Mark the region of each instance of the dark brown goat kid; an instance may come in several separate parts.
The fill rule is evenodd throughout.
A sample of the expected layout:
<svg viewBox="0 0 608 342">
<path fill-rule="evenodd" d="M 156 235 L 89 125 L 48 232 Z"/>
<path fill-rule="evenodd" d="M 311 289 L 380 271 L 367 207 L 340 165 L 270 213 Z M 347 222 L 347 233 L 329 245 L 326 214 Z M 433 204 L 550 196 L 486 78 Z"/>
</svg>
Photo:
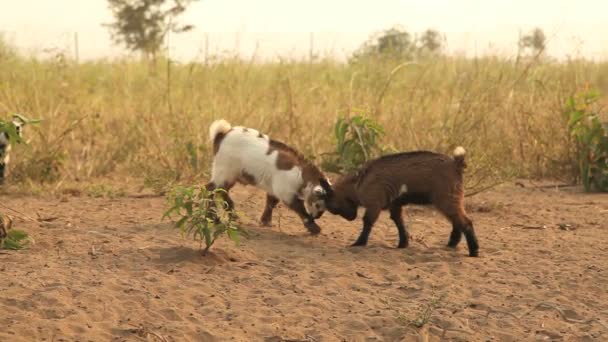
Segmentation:
<svg viewBox="0 0 608 342">
<path fill-rule="evenodd" d="M 463 174 L 466 166 L 464 148 L 458 146 L 453 153 L 453 157 L 428 151 L 405 152 L 384 156 L 369 162 L 357 171 L 340 179 L 332 186 L 324 180 L 321 184 L 327 192 L 326 209 L 333 214 L 339 215 L 350 221 L 356 219 L 358 206 L 366 208 L 363 220 L 363 230 L 353 246 L 366 246 L 372 227 L 383 210 L 389 210 L 391 218 L 397 226 L 399 237 L 398 249 L 408 247 L 409 236 L 402 218 L 402 206 L 409 204 L 432 205 L 444 215 L 452 224 L 452 230 L 447 246 L 455 248 L 465 234 L 470 256 L 478 256 L 478 244 L 472 222 L 466 214 L 464 207 Z"/>
</svg>

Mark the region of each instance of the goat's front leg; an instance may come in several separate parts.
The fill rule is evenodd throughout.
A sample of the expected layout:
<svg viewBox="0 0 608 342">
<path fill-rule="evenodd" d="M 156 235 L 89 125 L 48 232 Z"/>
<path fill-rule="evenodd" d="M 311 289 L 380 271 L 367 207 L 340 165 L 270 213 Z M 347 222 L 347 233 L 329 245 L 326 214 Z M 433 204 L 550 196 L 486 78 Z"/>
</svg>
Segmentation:
<svg viewBox="0 0 608 342">
<path fill-rule="evenodd" d="M 302 220 L 305 226 L 311 235 L 316 235 L 320 233 L 321 229 L 314 220 L 314 218 L 307 213 L 303 201 L 297 198 L 295 198 L 289 206 Z"/>
<path fill-rule="evenodd" d="M 264 226 L 270 227 L 272 222 L 272 216 L 273 210 L 277 205 L 279 203 L 279 199 L 271 195 L 267 194 L 266 199 L 266 203 L 264 211 L 260 219 L 261 224 Z"/>
<path fill-rule="evenodd" d="M 358 239 L 350 246 L 364 246 L 366 245 L 373 226 L 379 216 L 381 209 L 377 208 L 366 208 L 366 210 L 363 219 L 363 229 Z"/>
</svg>

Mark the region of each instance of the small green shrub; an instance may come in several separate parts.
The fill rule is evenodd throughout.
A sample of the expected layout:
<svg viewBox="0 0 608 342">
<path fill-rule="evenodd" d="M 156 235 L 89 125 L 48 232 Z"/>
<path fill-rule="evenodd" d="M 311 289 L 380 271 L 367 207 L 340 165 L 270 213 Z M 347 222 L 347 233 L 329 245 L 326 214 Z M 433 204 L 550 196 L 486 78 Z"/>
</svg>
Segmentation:
<svg viewBox="0 0 608 342">
<path fill-rule="evenodd" d="M 8 232 L 8 233 L 6 238 L 2 241 L 0 245 L 0 249 L 17 250 L 21 250 L 27 248 L 31 240 L 26 232 L 19 230 L 12 230 Z"/>
<path fill-rule="evenodd" d="M 168 200 L 170 204 L 170 208 L 164 213 L 163 218 L 174 216 L 179 217 L 174 226 L 180 229 L 183 236 L 192 236 L 194 240 L 201 240 L 201 245 L 206 244 L 202 254 L 206 254 L 209 249 L 220 236 L 226 235 L 238 245 L 240 235 L 246 235 L 246 231 L 236 224 L 236 216 L 233 210 L 228 209 L 228 206 L 223 197 L 225 190 L 221 189 L 217 189 L 213 191 L 208 191 L 203 187 L 187 187 L 179 186 L 172 189 L 168 196 Z"/>
<path fill-rule="evenodd" d="M 12 122 L 4 120 L 3 118 L 0 118 L 0 134 L 5 132 L 8 136 L 11 142 L 20 143 L 22 142 L 22 138 L 18 135 L 16 128 L 12 123 Z"/>
<path fill-rule="evenodd" d="M 8 215 L 0 214 L 0 249 L 19 250 L 26 248 L 30 244 L 31 240 L 26 232 L 19 230 L 12 230 L 12 219 Z"/>
<path fill-rule="evenodd" d="M 586 191 L 599 191 L 604 192 L 608 191 L 608 123 L 602 123 L 593 105 L 599 98 L 599 94 L 594 91 L 587 91 L 568 98 L 565 109 L 564 115 L 568 123 L 568 130 L 572 140 L 575 156 L 575 161 L 578 167 L 579 176 Z"/>
<path fill-rule="evenodd" d="M 357 168 L 366 162 L 382 154 L 384 151 L 379 142 L 380 138 L 384 135 L 384 130 L 382 126 L 373 120 L 362 115 L 358 115 L 350 118 L 339 117 L 334 127 L 334 135 L 336 146 L 335 152 L 324 153 L 325 157 L 322 163 L 322 168 L 329 172 L 344 173 L 349 172 Z"/>
</svg>

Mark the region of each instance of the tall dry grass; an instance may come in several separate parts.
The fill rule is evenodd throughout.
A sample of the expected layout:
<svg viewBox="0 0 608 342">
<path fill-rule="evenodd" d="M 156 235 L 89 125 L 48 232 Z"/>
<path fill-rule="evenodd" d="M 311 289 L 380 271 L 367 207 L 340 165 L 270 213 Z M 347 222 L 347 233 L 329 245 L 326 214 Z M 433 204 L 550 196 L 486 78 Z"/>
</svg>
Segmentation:
<svg viewBox="0 0 608 342">
<path fill-rule="evenodd" d="M 55 182 L 63 180 L 86 180 L 113 175 L 128 175 L 143 178 L 149 183 L 200 177 L 208 170 L 210 157 L 207 129 L 212 120 L 222 117 L 234 123 L 258 128 L 276 138 L 294 145 L 313 157 L 332 149 L 332 127 L 337 117 L 363 113 L 378 121 L 387 130 L 383 142 L 397 150 L 428 149 L 447 152 L 459 144 L 467 148 L 470 183 L 491 174 L 499 178 L 511 175 L 526 177 L 569 177 L 572 164 L 562 109 L 567 96 L 589 85 L 608 91 L 608 64 L 579 60 L 560 63 L 537 59 L 515 61 L 492 57 L 473 59 L 454 57 L 434 57 L 404 65 L 388 60 L 370 60 L 353 66 L 322 59 L 312 63 L 291 60 L 262 64 L 232 58 L 203 63 L 180 64 L 162 59 L 153 63 L 133 60 L 96 61 L 77 64 L 61 55 L 45 60 L 22 57 L 4 44 L 0 44 L 0 116 L 15 112 L 45 120 L 40 126 L 25 131 L 30 146 L 19 146 L 14 150 L 12 179 L 16 181 Z"/>
</svg>

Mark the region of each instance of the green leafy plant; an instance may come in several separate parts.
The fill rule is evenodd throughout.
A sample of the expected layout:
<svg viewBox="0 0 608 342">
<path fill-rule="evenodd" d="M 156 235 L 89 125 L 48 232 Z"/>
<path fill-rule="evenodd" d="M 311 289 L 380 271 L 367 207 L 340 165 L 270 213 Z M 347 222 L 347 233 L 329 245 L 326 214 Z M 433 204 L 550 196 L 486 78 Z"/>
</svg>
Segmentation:
<svg viewBox="0 0 608 342">
<path fill-rule="evenodd" d="M 323 154 L 329 157 L 325 158 L 322 163 L 322 168 L 330 172 L 343 173 L 351 171 L 357 168 L 364 163 L 382 154 L 384 150 L 379 143 L 380 138 L 384 135 L 384 130 L 382 126 L 373 120 L 362 115 L 358 115 L 350 118 L 339 117 L 334 127 L 334 136 L 336 144 L 336 151 Z"/>
<path fill-rule="evenodd" d="M 236 216 L 233 210 L 229 209 L 228 205 L 224 199 L 225 190 L 221 189 L 216 189 L 212 191 L 208 191 L 203 187 L 189 187 L 177 186 L 168 194 L 168 200 L 170 204 L 170 208 L 164 213 L 163 218 L 177 216 L 178 220 L 175 223 L 175 227 L 180 229 L 183 236 L 191 236 L 196 240 L 201 240 L 201 249 L 203 244 L 206 244 L 202 254 L 206 254 L 209 249 L 220 236 L 226 235 L 238 245 L 240 239 L 240 235 L 246 235 L 246 231 L 241 227 L 236 224 Z"/>
<path fill-rule="evenodd" d="M 25 248 L 30 244 L 31 240 L 27 233 L 23 231 L 19 230 L 12 230 L 12 219 L 8 215 L 0 214 L 0 249 L 16 250 L 20 250 Z"/>
<path fill-rule="evenodd" d="M 0 118 L 0 133 L 4 133 L 8 135 L 10 141 L 14 143 L 22 143 L 24 142 L 17 130 L 17 128 L 13 122 L 2 118 Z M 42 121 L 39 119 L 29 119 L 19 114 L 13 114 L 13 118 L 21 120 L 25 124 L 36 124 Z"/>
<path fill-rule="evenodd" d="M 608 123 L 602 123 L 597 113 L 594 109 L 593 104 L 599 99 L 599 94 L 595 91 L 588 90 L 570 97 L 567 99 L 564 115 L 568 123 L 568 130 L 573 142 L 574 153 L 580 179 L 586 191 L 599 191 L 604 192 L 608 191 Z"/>
<path fill-rule="evenodd" d="M 4 133 L 8 135 L 10 141 L 12 142 L 21 143 L 22 139 L 19 135 L 16 128 L 13 123 L 9 121 L 5 121 L 4 119 L 0 118 L 0 133 Z"/>
<path fill-rule="evenodd" d="M 2 241 L 0 245 L 0 249 L 17 250 L 21 250 L 27 248 L 31 241 L 30 237 L 26 232 L 19 230 L 12 230 L 7 233 L 7 237 Z"/>
</svg>

